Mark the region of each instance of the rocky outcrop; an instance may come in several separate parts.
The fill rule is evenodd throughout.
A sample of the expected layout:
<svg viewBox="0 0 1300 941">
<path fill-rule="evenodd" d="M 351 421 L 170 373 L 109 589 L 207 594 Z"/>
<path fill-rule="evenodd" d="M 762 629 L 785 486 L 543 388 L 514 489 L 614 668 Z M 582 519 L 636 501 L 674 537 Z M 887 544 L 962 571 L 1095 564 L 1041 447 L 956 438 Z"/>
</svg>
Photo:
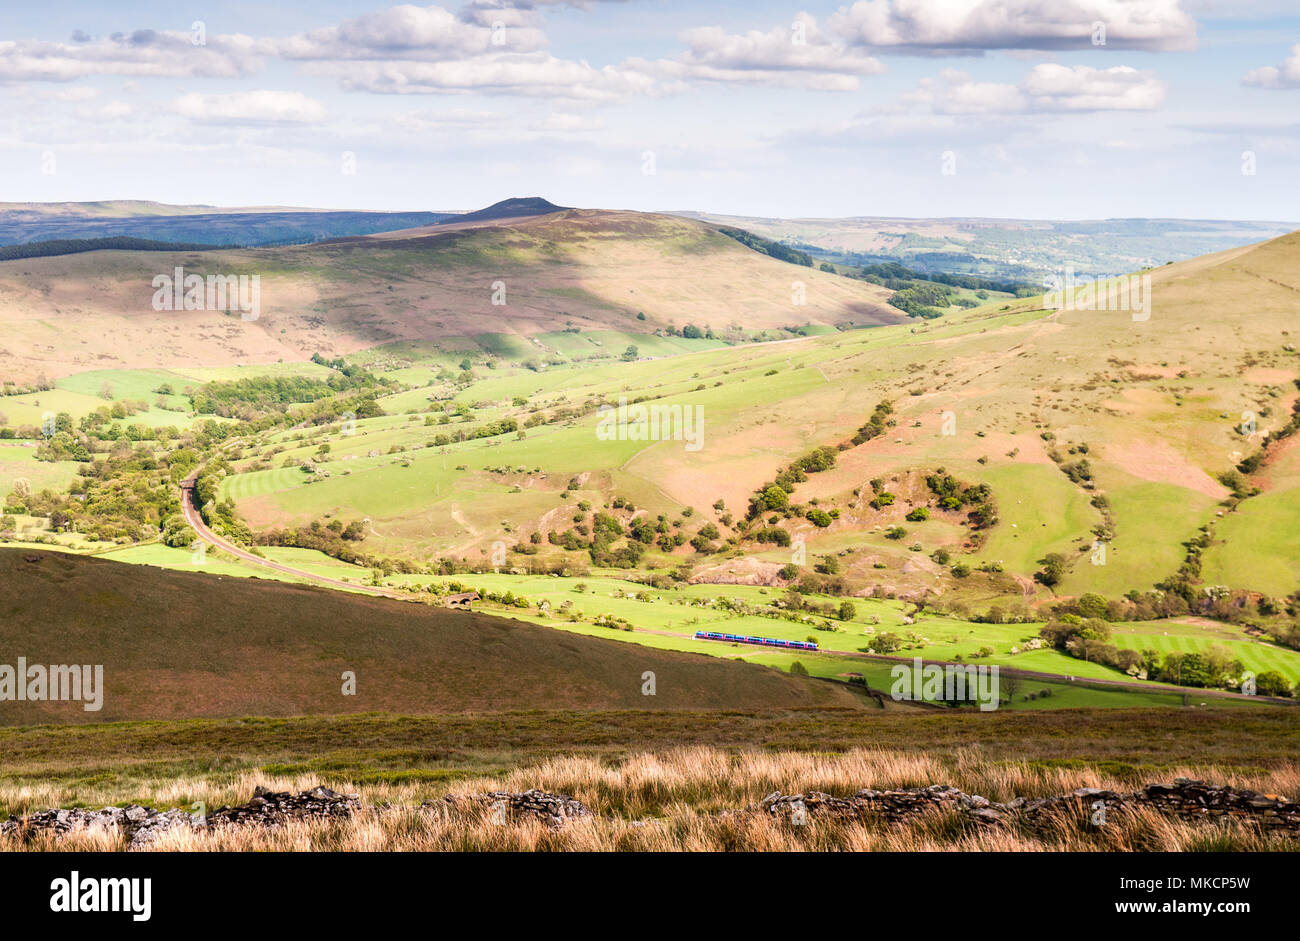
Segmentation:
<svg viewBox="0 0 1300 941">
<path fill-rule="evenodd" d="M 1138 792 L 1124 793 L 1098 788 L 1079 788 L 1067 794 L 1036 798 L 1018 797 L 1003 804 L 944 785 L 881 791 L 865 789 L 846 799 L 817 792 L 795 795 L 772 794 L 747 811 L 765 813 L 799 822 L 816 817 L 902 822 L 928 812 L 949 811 L 962 814 L 978 825 L 997 826 L 1019 822 L 1034 828 L 1060 818 L 1063 813 L 1086 812 L 1090 817 L 1100 809 L 1107 815 L 1127 813 L 1145 806 L 1167 815 L 1192 820 L 1227 818 L 1252 821 L 1263 827 L 1300 835 L 1300 805 L 1281 797 L 1179 777 L 1172 785 L 1152 784 Z"/>
<path fill-rule="evenodd" d="M 1278 795 L 1263 794 L 1250 790 L 1210 784 L 1197 780 L 1178 778 L 1172 785 L 1152 784 L 1135 793 L 1122 793 L 1096 788 L 1080 788 L 1070 794 L 1026 801 L 1019 799 L 1008 803 L 1008 807 L 1032 819 L 1070 805 L 1081 805 L 1091 809 L 1103 805 L 1108 815 L 1114 812 L 1123 813 L 1139 807 L 1149 807 L 1169 816 L 1190 820 L 1211 820 L 1219 818 L 1251 819 L 1264 828 L 1285 830 L 1300 835 L 1300 805 Z"/>
<path fill-rule="evenodd" d="M 208 815 L 208 825 L 276 824 L 291 819 L 350 817 L 360 809 L 359 795 L 342 795 L 322 786 L 295 794 L 288 792 L 274 792 L 259 786 L 248 803 L 231 807 L 224 806 Z"/>
<path fill-rule="evenodd" d="M 199 828 L 201 819 L 178 809 L 161 812 L 137 805 L 130 804 L 120 807 L 106 807 L 99 810 L 77 809 L 63 809 L 39 811 L 23 817 L 12 816 L 9 820 L 0 822 L 0 836 L 19 835 L 27 838 L 41 832 L 61 836 L 77 831 L 102 829 L 126 836 L 131 847 L 146 845 L 162 834 L 179 827 Z"/>
<path fill-rule="evenodd" d="M 448 795 L 440 801 L 428 801 L 421 805 L 424 809 L 449 810 L 453 811 L 468 804 L 488 808 L 500 823 L 507 823 L 530 817 L 538 819 L 553 829 L 559 829 L 571 820 L 591 817 L 592 813 L 584 804 L 572 798 L 535 789 L 521 793 L 497 792 L 469 795 Z"/>
<path fill-rule="evenodd" d="M 180 809 L 160 811 L 136 805 L 103 808 L 99 810 L 65 809 L 38 811 L 22 817 L 13 814 L 8 821 L 0 822 L 0 836 L 16 835 L 27 838 L 43 832 L 65 835 L 78 830 L 105 829 L 125 837 L 129 848 L 134 849 L 150 844 L 163 834 L 181 828 L 200 830 L 210 827 L 250 825 L 275 826 L 289 819 L 340 817 L 352 816 L 361 806 L 357 795 L 340 795 L 327 788 L 320 787 L 294 794 L 287 792 L 274 792 L 259 786 L 248 803 L 234 806 L 224 806 L 208 815 L 192 814 Z"/>
</svg>

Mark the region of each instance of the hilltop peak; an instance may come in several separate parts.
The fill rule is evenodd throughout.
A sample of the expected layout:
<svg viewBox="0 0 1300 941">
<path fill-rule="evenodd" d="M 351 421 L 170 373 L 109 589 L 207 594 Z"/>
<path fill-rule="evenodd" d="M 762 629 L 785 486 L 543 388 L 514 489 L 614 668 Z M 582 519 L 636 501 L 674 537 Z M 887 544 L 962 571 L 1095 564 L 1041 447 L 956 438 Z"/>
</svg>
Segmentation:
<svg viewBox="0 0 1300 941">
<path fill-rule="evenodd" d="M 556 205 L 542 197 L 512 197 L 498 202 L 479 210 L 455 217 L 448 222 L 460 222 L 474 220 L 485 220 L 549 214 L 571 208 Z"/>
</svg>

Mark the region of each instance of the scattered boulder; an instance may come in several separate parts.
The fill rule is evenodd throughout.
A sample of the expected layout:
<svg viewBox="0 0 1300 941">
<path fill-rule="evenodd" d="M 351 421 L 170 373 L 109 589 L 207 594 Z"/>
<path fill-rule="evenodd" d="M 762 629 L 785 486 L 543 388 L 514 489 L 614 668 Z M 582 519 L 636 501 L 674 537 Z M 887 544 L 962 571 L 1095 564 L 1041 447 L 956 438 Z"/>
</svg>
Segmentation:
<svg viewBox="0 0 1300 941">
<path fill-rule="evenodd" d="M 273 792 L 266 788 L 258 786 L 249 802 L 235 807 L 223 807 L 208 815 L 208 824 L 242 825 L 251 824 L 274 825 L 289 819 L 344 817 L 351 816 L 361 808 L 359 795 L 342 795 L 322 786 L 295 795 L 289 792 Z"/>
<path fill-rule="evenodd" d="M 981 796 L 966 794 L 953 786 L 935 785 L 924 788 L 878 791 L 865 788 L 850 798 L 838 798 L 818 792 L 795 795 L 772 794 L 746 810 L 799 820 L 800 815 L 897 822 L 938 810 L 953 810 L 980 824 L 999 825 L 1018 820 L 1032 827 L 1042 826 L 1062 812 L 1094 810 L 1100 803 L 1108 813 L 1123 813 L 1147 806 L 1167 815 L 1193 820 L 1228 817 L 1253 821 L 1268 829 L 1279 829 L 1300 836 L 1300 805 L 1281 796 L 1180 778 L 1171 785 L 1152 784 L 1133 794 L 1092 787 L 1079 788 L 1067 794 L 1028 799 L 1020 796 L 1006 803 L 995 803 Z"/>
<path fill-rule="evenodd" d="M 127 837 L 130 849 L 153 842 L 162 834 L 178 827 L 201 828 L 201 819 L 178 809 L 161 812 L 137 805 L 130 804 L 120 807 L 105 807 L 100 810 L 66 809 L 38 811 L 21 818 L 15 815 L 0 823 L 0 836 L 22 835 L 25 839 L 41 832 L 51 832 L 60 836 L 80 831 L 96 829 L 108 830 Z"/>
<path fill-rule="evenodd" d="M 109 829 L 127 838 L 129 850 L 154 842 L 163 834 L 178 828 L 201 830 L 207 827 L 227 825 L 277 825 L 290 818 L 312 818 L 350 816 L 360 808 L 358 795 L 340 795 L 322 786 L 295 795 L 288 792 L 274 792 L 259 786 L 248 803 L 231 807 L 224 807 L 206 816 L 175 809 L 161 812 L 132 803 L 121 807 L 106 807 L 97 811 L 81 809 L 57 809 L 34 812 L 23 817 L 12 815 L 9 820 L 0 822 L 0 836 L 22 835 L 27 838 L 40 832 L 52 832 L 63 835 L 80 830 L 98 828 Z"/>
<path fill-rule="evenodd" d="M 535 817 L 553 829 L 559 829 L 571 820 L 592 817 L 592 812 L 581 802 L 564 795 L 554 794 L 537 789 L 532 789 L 522 793 L 498 792 L 458 796 L 449 794 L 440 801 L 428 801 L 420 806 L 427 809 L 454 810 L 467 803 L 487 807 L 500 816 L 502 823 L 526 817 Z"/>
</svg>

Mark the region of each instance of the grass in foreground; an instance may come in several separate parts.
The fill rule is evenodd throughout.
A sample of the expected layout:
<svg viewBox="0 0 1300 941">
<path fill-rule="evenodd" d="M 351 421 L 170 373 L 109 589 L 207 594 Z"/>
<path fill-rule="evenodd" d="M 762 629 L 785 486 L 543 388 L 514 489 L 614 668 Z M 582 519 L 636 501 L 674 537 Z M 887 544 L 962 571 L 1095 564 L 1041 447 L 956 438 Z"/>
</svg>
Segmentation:
<svg viewBox="0 0 1300 941">
<path fill-rule="evenodd" d="M 1188 823 L 1143 808 L 1094 827 L 1085 813 L 1062 812 L 1045 828 L 982 829 L 959 815 L 939 811 L 901 824 L 812 818 L 805 826 L 755 813 L 725 813 L 744 809 L 773 791 L 849 796 L 863 787 L 886 788 L 948 782 L 997 801 L 1065 792 L 1081 786 L 1133 787 L 1131 777 L 1092 763 L 1066 766 L 1021 760 L 999 761 L 973 748 L 945 757 L 892 750 L 854 748 L 844 753 L 729 751 L 701 746 L 632 754 L 619 762 L 573 755 L 550 758 L 491 777 L 474 777 L 432 788 L 422 784 L 378 784 L 359 788 L 368 809 L 387 802 L 397 807 L 365 810 L 353 819 L 290 823 L 282 827 L 168 833 L 154 848 L 177 851 L 364 851 L 368 850 L 515 851 L 796 851 L 805 850 L 904 851 L 927 850 L 992 851 L 1294 851 L 1295 839 L 1262 832 L 1250 822 Z M 519 791 L 535 787 L 576 797 L 592 809 L 596 819 L 574 821 L 555 833 L 535 821 L 497 822 L 484 807 L 453 813 L 415 806 L 432 792 L 461 794 L 501 789 Z M 1294 763 L 1246 774 L 1194 762 L 1168 772 L 1292 795 L 1300 791 L 1300 772 Z M 155 791 L 154 798 L 202 800 L 210 806 L 246 798 L 255 783 L 267 783 L 267 775 L 246 770 L 217 785 L 182 780 Z M 40 838 L 24 844 L 13 838 L 0 843 L 0 850 L 123 850 L 123 839 L 91 831 L 59 840 Z M 314 775 L 272 775 L 272 787 L 295 790 L 314 784 Z"/>
<path fill-rule="evenodd" d="M 1274 774 L 1293 774 L 1300 743 L 1300 712 L 1279 706 L 1250 710 L 1201 709 L 1091 710 L 977 713 L 822 709 L 653 713 L 642 711 L 542 711 L 426 716 L 369 715 L 118 723 L 98 725 L 0 728 L 0 812 L 20 813 L 54 807 L 99 806 L 134 802 L 162 808 L 241 803 L 257 784 L 295 790 L 319 784 L 361 794 L 367 802 L 411 803 L 469 789 L 544 787 L 571 791 L 603 810 L 613 799 L 583 791 L 575 768 L 615 767 L 638 754 L 706 746 L 719 756 L 749 755 L 748 762 L 779 753 L 803 753 L 807 768 L 829 768 L 842 756 L 884 748 L 894 757 L 887 773 L 862 758 L 835 767 L 851 769 L 832 781 L 815 774 L 787 775 L 743 793 L 756 801 L 771 790 L 816 787 L 833 793 L 874 783 L 892 786 L 949 783 L 996 800 L 1026 787 L 1043 794 L 1083 785 L 1132 787 L 1181 775 L 1294 795 L 1298 785 Z M 633 804 L 618 804 L 627 814 L 643 813 Z"/>
</svg>

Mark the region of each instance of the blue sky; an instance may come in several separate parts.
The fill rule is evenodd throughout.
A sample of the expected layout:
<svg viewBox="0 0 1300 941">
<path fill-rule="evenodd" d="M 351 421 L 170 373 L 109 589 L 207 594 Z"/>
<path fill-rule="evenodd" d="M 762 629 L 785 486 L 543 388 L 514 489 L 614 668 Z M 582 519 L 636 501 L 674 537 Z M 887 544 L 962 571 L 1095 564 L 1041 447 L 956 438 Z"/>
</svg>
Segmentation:
<svg viewBox="0 0 1300 941">
<path fill-rule="evenodd" d="M 512 195 L 542 195 L 564 205 L 782 216 L 1174 217 L 1300 220 L 1300 13 L 1294 0 L 860 0 L 830 3 L 480 0 L 442 5 L 365 3 L 141 2 L 46 2 L 0 13 L 0 164 L 6 201 L 146 199 L 177 203 L 391 209 L 472 209 Z"/>
</svg>

